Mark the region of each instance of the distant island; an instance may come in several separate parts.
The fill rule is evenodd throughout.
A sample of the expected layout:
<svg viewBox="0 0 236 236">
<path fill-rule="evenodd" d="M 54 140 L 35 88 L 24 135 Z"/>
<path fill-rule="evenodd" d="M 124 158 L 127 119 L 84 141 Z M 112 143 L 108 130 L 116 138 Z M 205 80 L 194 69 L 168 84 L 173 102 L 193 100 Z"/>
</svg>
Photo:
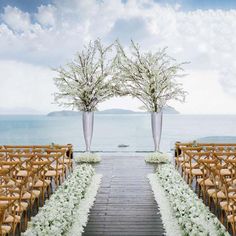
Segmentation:
<svg viewBox="0 0 236 236">
<path fill-rule="evenodd" d="M 197 142 L 202 143 L 236 143 L 236 136 L 206 136 L 208 137 L 203 137 L 196 140 Z"/>
<path fill-rule="evenodd" d="M 148 112 L 138 112 L 130 110 L 124 109 L 108 109 L 106 110 L 100 111 L 96 111 L 96 114 L 116 114 L 114 115 L 123 114 L 143 114 Z M 83 113 L 78 111 L 72 111 L 64 110 L 62 111 L 56 111 L 48 113 L 47 116 L 54 116 L 52 117 L 59 116 L 79 116 Z M 179 114 L 179 112 L 172 107 L 170 106 L 166 106 L 163 111 L 164 114 Z"/>
</svg>

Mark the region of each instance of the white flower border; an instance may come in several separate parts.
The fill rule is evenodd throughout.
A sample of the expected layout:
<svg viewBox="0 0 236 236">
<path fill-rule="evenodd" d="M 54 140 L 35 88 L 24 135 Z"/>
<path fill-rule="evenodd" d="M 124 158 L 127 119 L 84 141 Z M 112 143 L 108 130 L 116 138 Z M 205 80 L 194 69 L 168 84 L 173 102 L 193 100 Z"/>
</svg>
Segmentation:
<svg viewBox="0 0 236 236">
<path fill-rule="evenodd" d="M 75 213 L 76 217 L 76 218 L 71 228 L 67 234 L 67 236 L 75 235 L 77 236 L 81 236 L 84 231 L 84 229 L 87 224 L 89 216 L 89 211 L 94 204 L 96 198 L 97 192 L 99 188 L 101 183 L 102 175 L 98 174 L 95 174 L 93 177 L 92 181 L 86 192 L 86 193 Z"/>
<path fill-rule="evenodd" d="M 173 216 L 171 207 L 168 200 L 167 199 L 164 190 L 160 184 L 158 180 L 158 177 L 154 174 L 149 174 L 148 177 L 150 183 L 154 194 L 155 199 L 159 207 L 163 224 L 166 231 L 166 235 L 171 236 L 181 236 L 181 230 L 175 217 Z"/>
<path fill-rule="evenodd" d="M 159 152 L 152 152 L 154 153 L 150 153 L 145 159 L 146 164 L 147 163 L 156 164 L 163 163 L 167 163 L 169 162 L 169 158 L 168 154 L 163 153 Z"/>
<path fill-rule="evenodd" d="M 32 218 L 32 220 L 29 224 L 29 229 L 23 234 L 26 236 L 34 236 L 39 235 L 50 236 L 67 235 L 68 231 L 74 228 L 74 224 L 77 224 L 76 228 L 78 231 L 75 235 L 81 235 L 84 227 L 87 221 L 89 209 L 92 205 L 94 200 L 100 183 L 99 179 L 100 177 L 96 175 L 94 169 L 89 165 L 82 164 L 76 167 L 71 175 L 67 179 L 56 191 L 46 203 L 40 210 L 36 216 Z M 78 219 L 78 214 L 83 217 L 80 219 Z M 93 194 L 90 196 L 88 195 Z"/>
<path fill-rule="evenodd" d="M 98 154 L 94 153 L 86 152 L 79 155 L 80 156 L 75 157 L 75 162 L 80 163 L 87 163 L 94 164 L 99 163 L 101 162 L 101 158 Z"/>
<path fill-rule="evenodd" d="M 189 187 L 179 174 L 171 164 L 161 164 L 157 170 L 156 174 L 150 175 L 148 176 L 155 196 L 160 208 L 164 225 L 168 236 L 176 235 L 178 234 L 173 234 L 173 230 L 169 229 L 168 226 L 173 227 L 170 224 L 169 218 L 172 219 L 175 217 L 181 231 L 180 235 L 199 236 L 203 235 L 206 236 L 208 235 L 213 236 L 229 236 L 229 234 L 224 227 L 215 216 L 209 210 L 202 201 L 196 195 Z M 178 228 L 174 225 L 174 226 L 178 233 Z M 169 207 L 165 208 L 169 203 Z M 158 188 L 159 185 L 162 188 Z M 166 202 L 164 201 L 166 198 Z"/>
</svg>

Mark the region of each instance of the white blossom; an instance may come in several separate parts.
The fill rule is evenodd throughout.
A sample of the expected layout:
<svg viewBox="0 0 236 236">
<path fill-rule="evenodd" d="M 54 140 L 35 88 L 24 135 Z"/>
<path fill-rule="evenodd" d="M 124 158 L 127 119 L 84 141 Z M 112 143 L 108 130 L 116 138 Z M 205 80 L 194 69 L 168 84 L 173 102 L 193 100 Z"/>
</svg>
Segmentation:
<svg viewBox="0 0 236 236">
<path fill-rule="evenodd" d="M 150 182 L 155 195 L 157 194 L 156 191 L 161 191 L 161 188 L 163 189 L 166 197 L 170 205 L 170 209 L 172 209 L 172 213 L 171 217 L 175 217 L 176 218 L 183 235 L 196 236 L 201 235 L 208 236 L 229 236 L 229 234 L 224 227 L 219 221 L 209 210 L 209 209 L 197 196 L 189 187 L 180 175 L 171 164 L 161 164 L 154 176 L 149 176 Z M 158 190 L 155 186 L 155 181 L 158 186 L 162 186 Z"/>
<path fill-rule="evenodd" d="M 163 153 L 159 152 L 154 152 L 150 154 L 145 158 L 145 161 L 148 163 L 155 163 L 153 164 L 158 163 L 156 164 L 161 163 L 165 163 L 169 162 L 169 159 L 168 154 Z"/>
<path fill-rule="evenodd" d="M 33 217 L 28 229 L 24 234 L 26 236 L 34 236 L 39 235 L 50 236 L 67 235 L 68 231 L 70 231 L 72 226 L 76 223 L 79 230 L 80 227 L 80 231 L 78 230 L 77 235 L 81 235 L 83 228 L 86 224 L 88 215 L 89 208 L 85 208 L 83 201 L 88 203 L 84 204 L 91 207 L 92 204 L 91 199 L 95 200 L 94 190 L 91 197 L 88 193 L 89 186 L 90 186 L 92 182 L 93 189 L 95 187 L 93 183 L 94 169 L 89 165 L 80 165 L 74 169 L 73 173 L 67 179 L 56 191 L 40 210 L 38 214 L 34 217 Z M 78 213 L 83 216 L 83 220 L 80 225 L 76 221 Z M 81 204 L 83 203 L 82 207 L 83 211 L 81 211 Z M 98 190 L 98 186 L 94 189 Z"/>
<path fill-rule="evenodd" d="M 183 102 L 185 99 L 186 93 L 183 89 L 181 83 L 177 82 L 175 78 L 183 76 L 180 72 L 184 71 L 182 67 L 184 63 L 178 63 L 166 53 L 166 48 L 160 50 L 156 52 L 141 53 L 139 46 L 132 41 L 131 50 L 131 55 L 128 56 L 119 42 L 117 41 L 116 45 L 117 49 L 116 64 L 116 72 L 114 73 L 114 77 L 123 87 L 123 94 L 132 96 L 139 99 L 144 105 L 146 110 L 152 112 L 158 112 L 166 105 L 168 101 L 174 99 Z"/>
<path fill-rule="evenodd" d="M 80 154 L 79 156 L 74 158 L 75 161 L 79 163 L 99 163 L 101 161 L 101 157 L 99 157 L 99 155 L 95 153 L 87 152 Z"/>
<path fill-rule="evenodd" d="M 77 53 L 75 59 L 66 66 L 56 69 L 58 76 L 54 80 L 57 87 L 59 91 L 55 95 L 55 102 L 60 105 L 67 106 L 71 106 L 81 111 L 85 111 L 90 112 L 96 110 L 99 103 L 104 101 L 114 96 L 119 91 L 116 85 L 112 79 L 113 58 L 111 54 L 113 45 L 112 44 L 106 47 L 102 45 L 100 40 L 96 40 L 94 43 L 90 42 L 88 46 L 84 47 L 83 51 Z"/>
</svg>

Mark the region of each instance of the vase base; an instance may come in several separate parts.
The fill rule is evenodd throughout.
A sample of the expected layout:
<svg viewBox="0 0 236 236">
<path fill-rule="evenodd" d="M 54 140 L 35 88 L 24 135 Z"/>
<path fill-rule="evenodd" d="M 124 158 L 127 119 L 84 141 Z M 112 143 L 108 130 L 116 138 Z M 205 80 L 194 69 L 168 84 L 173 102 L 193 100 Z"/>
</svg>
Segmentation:
<svg viewBox="0 0 236 236">
<path fill-rule="evenodd" d="M 89 152 L 84 152 L 86 153 L 83 153 L 77 157 L 75 158 L 75 162 L 79 163 L 83 163 L 94 164 L 99 163 L 101 162 L 101 158 L 98 154 Z"/>
</svg>

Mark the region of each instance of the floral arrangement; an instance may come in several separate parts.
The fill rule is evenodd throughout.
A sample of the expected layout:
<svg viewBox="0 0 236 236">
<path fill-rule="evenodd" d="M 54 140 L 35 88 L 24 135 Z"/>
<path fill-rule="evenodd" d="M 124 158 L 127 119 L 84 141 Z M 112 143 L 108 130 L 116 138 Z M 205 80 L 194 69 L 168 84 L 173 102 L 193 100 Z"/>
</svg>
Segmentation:
<svg viewBox="0 0 236 236">
<path fill-rule="evenodd" d="M 131 41 L 131 52 L 127 54 L 120 43 L 117 40 L 116 46 L 117 50 L 114 77 L 121 86 L 123 94 L 127 94 L 140 100 L 144 105 L 145 110 L 152 112 L 160 112 L 169 100 L 177 100 L 181 102 L 184 102 L 186 94 L 182 87 L 181 83 L 177 82 L 176 78 L 184 76 L 182 67 L 184 63 L 177 63 L 175 59 L 167 55 L 166 48 L 161 49 L 156 52 L 150 52 L 142 53 L 138 45 Z"/>
<path fill-rule="evenodd" d="M 171 164 L 166 164 L 161 166 L 157 170 L 156 174 L 153 176 L 149 176 L 149 179 L 152 178 L 151 184 L 154 191 L 164 191 L 167 201 L 169 202 L 170 208 L 172 211 L 170 217 L 175 217 L 181 231 L 181 235 L 198 236 L 203 235 L 218 236 L 229 235 L 222 224 L 219 221 L 209 210 L 202 201 L 196 195 L 189 187 L 179 174 Z M 154 187 L 155 183 L 159 184 L 162 188 L 158 189 Z M 168 222 L 163 225 L 169 224 Z M 158 203 L 158 199 L 156 199 Z M 155 181 L 152 180 L 155 179 Z"/>
<path fill-rule="evenodd" d="M 89 208 L 83 206 L 91 207 L 92 202 L 85 204 L 87 200 L 94 201 L 94 191 L 92 198 L 86 199 L 87 195 L 86 193 L 91 183 L 93 185 L 93 180 L 96 175 L 93 168 L 88 165 L 81 165 L 76 167 L 73 172 L 68 178 L 57 190 L 40 210 L 38 214 L 35 216 L 29 224 L 29 229 L 25 232 L 24 236 L 32 236 L 41 235 L 48 236 L 67 235 L 72 228 L 73 224 L 77 224 L 77 229 L 80 229 L 76 235 L 81 235 L 84 226 L 86 225 Z M 81 222 L 77 222 L 78 220 L 78 212 L 80 212 L 79 215 L 83 215 Z M 94 187 L 96 188 L 92 187 L 97 191 L 98 187 L 99 186 Z M 99 181 L 96 181 L 97 185 L 98 185 Z"/>
<path fill-rule="evenodd" d="M 156 164 L 165 163 L 169 162 L 169 158 L 167 154 L 159 152 L 154 152 L 150 154 L 145 158 L 145 160 L 147 163 Z"/>
<path fill-rule="evenodd" d="M 89 210 L 92 206 L 95 200 L 99 186 L 100 186 L 102 176 L 97 174 L 95 174 L 91 183 L 88 187 L 84 197 L 81 201 L 79 206 L 76 210 L 74 214 L 76 216 L 74 220 L 74 222 L 71 228 L 67 233 L 66 235 L 69 236 L 73 235 L 80 236 L 81 236 L 84 230 L 84 227 L 87 225 Z"/>
<path fill-rule="evenodd" d="M 98 155 L 98 154 L 88 152 L 84 152 L 84 153 L 77 157 L 75 157 L 75 161 L 79 163 L 89 163 L 91 164 L 100 163 L 101 159 Z"/>
<path fill-rule="evenodd" d="M 148 177 L 150 184 L 151 184 L 155 199 L 158 205 L 161 216 L 162 222 L 167 236 L 181 236 L 181 230 L 176 218 L 173 213 L 173 209 L 171 209 L 171 206 L 167 198 L 164 190 L 160 183 L 158 178 L 156 174 L 149 174 Z"/>
<path fill-rule="evenodd" d="M 69 63 L 64 67 L 61 67 L 55 70 L 58 75 L 54 79 L 55 84 L 59 90 L 55 95 L 55 102 L 61 105 L 68 107 L 72 107 L 77 109 L 81 111 L 88 112 L 96 111 L 98 104 L 116 95 L 119 91 L 118 87 L 114 80 L 112 80 L 112 74 L 114 63 L 112 55 L 110 55 L 112 52 L 113 44 L 104 47 L 99 39 L 98 39 L 93 42 L 91 42 L 86 46 L 84 46 L 84 49 L 76 54 L 74 60 Z"/>
</svg>

